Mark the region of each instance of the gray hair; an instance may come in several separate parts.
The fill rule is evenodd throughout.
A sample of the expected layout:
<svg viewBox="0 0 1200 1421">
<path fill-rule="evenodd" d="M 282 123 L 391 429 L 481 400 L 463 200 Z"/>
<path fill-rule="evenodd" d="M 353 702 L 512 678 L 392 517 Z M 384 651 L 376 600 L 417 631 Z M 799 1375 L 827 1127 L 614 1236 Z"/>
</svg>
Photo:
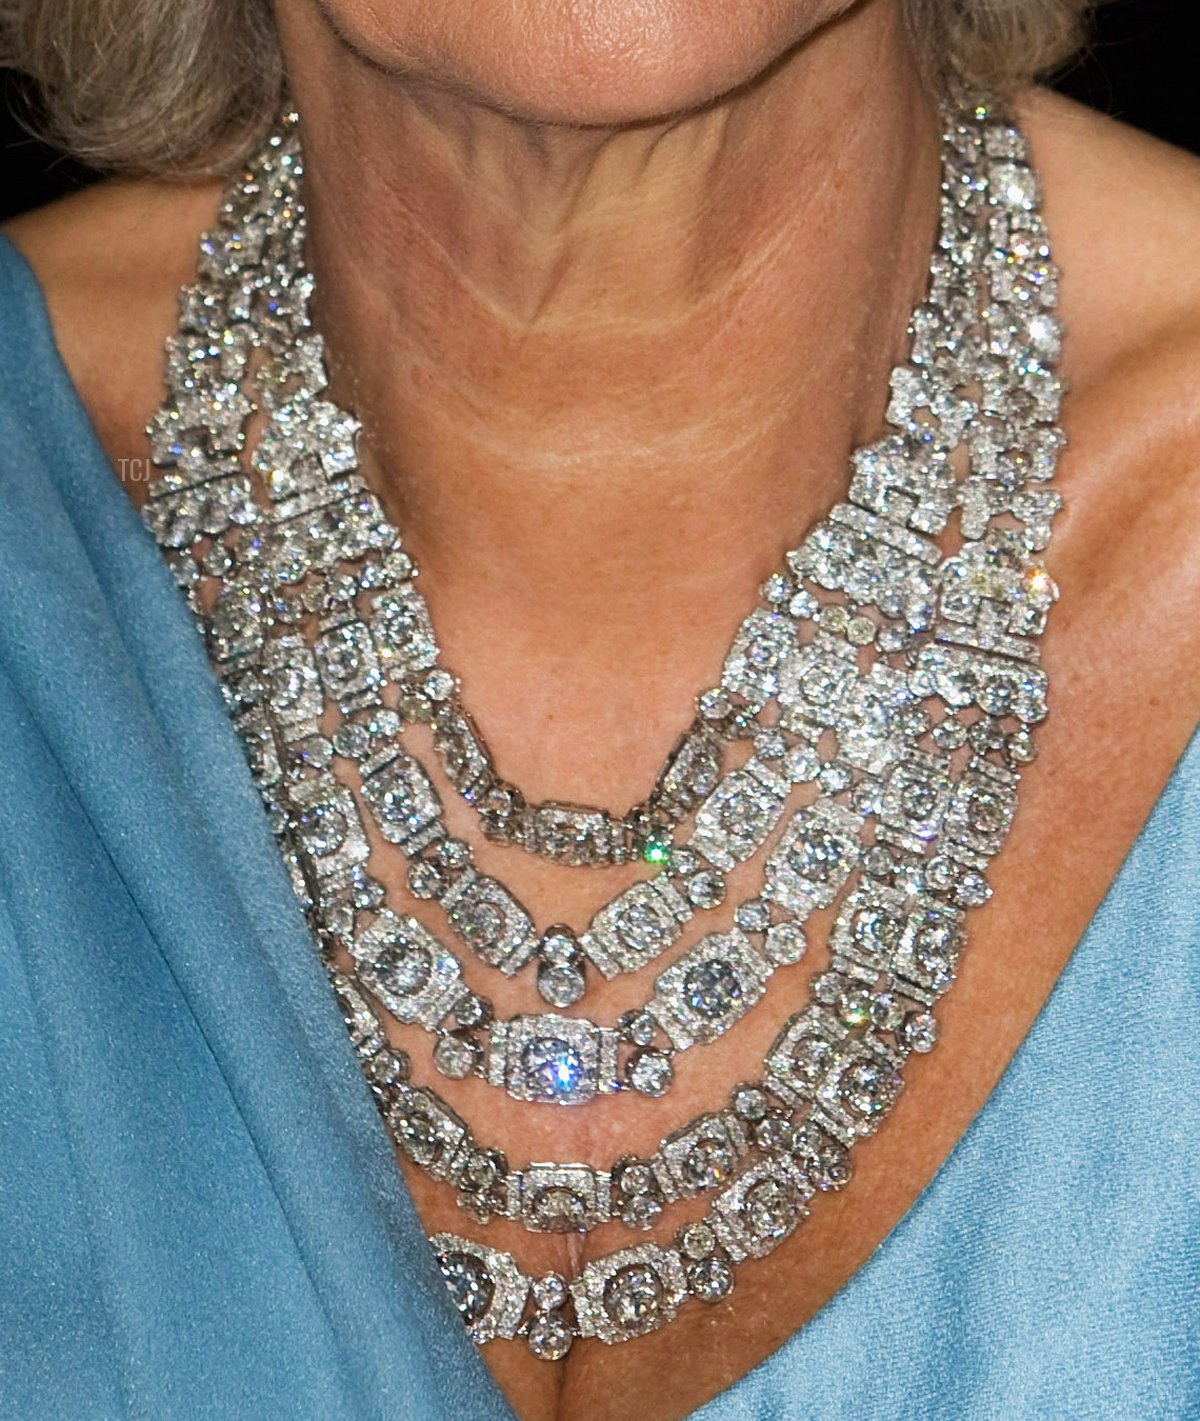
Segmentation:
<svg viewBox="0 0 1200 1421">
<path fill-rule="evenodd" d="M 35 82 L 45 113 L 43 133 L 64 150 L 102 170 L 177 176 L 228 172 L 255 146 L 277 113 L 283 98 L 284 77 L 271 0 L 0 0 L 0 64 L 22 71 Z M 987 92 L 1001 93 L 1061 63 L 1077 46 L 1089 0 L 901 0 L 919 57 L 932 77 L 952 67 Z"/>
</svg>

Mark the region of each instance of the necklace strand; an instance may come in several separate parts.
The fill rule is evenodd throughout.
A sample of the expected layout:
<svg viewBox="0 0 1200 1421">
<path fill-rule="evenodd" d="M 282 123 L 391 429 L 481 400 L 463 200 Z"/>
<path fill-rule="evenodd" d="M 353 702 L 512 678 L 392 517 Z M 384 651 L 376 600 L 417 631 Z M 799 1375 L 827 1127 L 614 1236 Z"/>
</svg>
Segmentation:
<svg viewBox="0 0 1200 1421">
<path fill-rule="evenodd" d="M 623 817 L 583 806 L 531 805 L 498 776 L 439 654 L 411 559 L 357 472 L 356 420 L 326 400 L 322 342 L 309 323 L 298 123 L 290 116 L 227 195 L 218 229 L 203 239 L 198 283 L 183 292 L 180 334 L 168 344 L 168 398 L 149 430 L 165 472 L 153 488 L 146 515 L 197 615 L 385 1124 L 409 1159 L 452 1186 L 481 1223 L 495 1213 L 540 1230 L 589 1229 L 611 1218 L 645 1228 L 676 1200 L 718 1190 L 704 1218 L 679 1230 L 671 1247 L 644 1242 L 588 1262 L 576 1278 L 526 1276 L 511 1255 L 454 1234 L 433 1237 L 444 1275 L 477 1342 L 523 1334 L 536 1356 L 560 1358 L 578 1335 L 615 1343 L 665 1325 L 689 1296 L 710 1301 L 728 1294 L 737 1262 L 770 1252 L 802 1222 L 814 1193 L 846 1183 L 851 1145 L 876 1130 L 900 1091 L 906 1058 L 935 1044 L 934 1002 L 953 983 L 966 909 L 987 899 L 986 864 L 1006 837 L 1046 690 L 1036 649 L 1055 590 L 1039 560 L 1059 498 L 1048 486 L 1059 448 L 1055 277 L 1022 136 L 984 103 L 944 107 L 942 222 L 926 299 L 912 316 L 910 361 L 893 371 L 886 438 L 853 454 L 849 494 L 789 557 L 739 631 L 722 673 L 643 804 Z M 650 1047 L 647 1020 L 680 1050 L 723 1031 L 746 1014 L 780 957 L 763 948 L 774 931 L 796 961 L 807 911 L 837 902 L 828 966 L 766 1054 L 761 1083 L 736 1087 L 728 1104 L 667 1135 L 650 1158 L 509 1168 L 502 1150 L 482 1144 L 434 1090 L 412 1084 L 405 1055 L 386 1043 L 376 1005 L 437 1031 L 446 1061 L 467 1060 L 519 1099 L 571 1101 L 631 1083 L 638 1060 L 648 1081 L 669 1082 L 670 1054 Z M 720 905 L 726 873 L 766 848 L 763 893 L 739 905 L 733 932 L 708 935 L 659 975 L 651 1003 L 616 1029 L 547 1014 L 491 1023 L 487 1003 L 462 987 L 460 963 L 418 920 L 390 913 L 372 876 L 356 797 L 334 777 L 334 756 L 357 765 L 363 804 L 410 859 L 410 888 L 438 905 L 479 960 L 509 972 L 537 957 L 542 995 L 554 1006 L 578 1000 L 583 958 L 604 975 L 639 970 L 675 944 L 691 915 Z M 661 862 L 666 871 L 619 894 L 578 938 L 559 926 L 540 936 L 504 885 L 474 870 L 468 846 L 446 835 L 432 781 L 398 743 L 405 721 L 428 721 L 443 770 L 491 837 L 567 863 Z M 244 427 L 257 399 L 268 422 L 246 465 Z M 821 798 L 784 821 L 791 786 L 813 782 Z M 725 746 L 752 738 L 750 763 L 722 773 Z M 955 515 L 962 544 L 948 557 L 931 541 Z M 331 706 L 343 717 L 329 739 L 315 727 Z M 617 1070 L 619 1032 L 635 1053 Z M 343 946 L 355 963 L 349 976 L 336 965 Z M 691 837 L 672 840 L 693 812 Z"/>
</svg>

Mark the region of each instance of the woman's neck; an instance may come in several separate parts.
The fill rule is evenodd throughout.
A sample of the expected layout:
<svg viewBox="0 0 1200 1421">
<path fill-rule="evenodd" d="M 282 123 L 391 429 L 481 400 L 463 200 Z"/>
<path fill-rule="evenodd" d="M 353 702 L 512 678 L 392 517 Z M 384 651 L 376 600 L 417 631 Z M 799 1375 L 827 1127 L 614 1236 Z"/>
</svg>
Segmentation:
<svg viewBox="0 0 1200 1421">
<path fill-rule="evenodd" d="M 293 13 L 285 28 L 303 126 L 317 318 L 329 344 L 334 392 L 364 420 L 364 466 L 428 574 L 426 588 L 451 664 L 464 667 L 473 686 L 501 697 L 514 655 L 538 675 L 577 681 L 581 701 L 597 690 L 598 667 L 626 666 L 645 692 L 657 669 L 665 687 L 700 673 L 687 628 L 718 652 L 783 548 L 844 485 L 846 452 L 879 422 L 906 315 L 920 293 L 937 212 L 936 112 L 919 85 L 892 0 L 869 0 L 820 30 L 748 85 L 694 113 L 614 131 L 524 124 L 474 101 L 381 72 L 350 50 L 308 10 Z"/>
</svg>

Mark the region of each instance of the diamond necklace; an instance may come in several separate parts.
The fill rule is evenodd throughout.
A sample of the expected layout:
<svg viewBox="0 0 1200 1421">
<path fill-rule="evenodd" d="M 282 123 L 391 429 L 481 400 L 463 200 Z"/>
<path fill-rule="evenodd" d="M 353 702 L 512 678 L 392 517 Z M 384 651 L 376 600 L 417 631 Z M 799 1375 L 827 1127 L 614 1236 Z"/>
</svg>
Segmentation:
<svg viewBox="0 0 1200 1421">
<path fill-rule="evenodd" d="M 411 561 L 356 471 L 355 420 L 325 400 L 322 346 L 307 317 L 313 282 L 304 265 L 298 124 L 290 117 L 227 196 L 218 229 L 203 239 L 198 284 L 184 291 L 180 334 L 168 344 L 168 399 L 149 429 L 165 476 L 153 487 L 146 514 L 195 610 L 317 938 L 351 950 L 352 977 L 323 953 L 357 1051 L 396 1143 L 434 1177 L 453 1183 L 479 1220 L 497 1212 L 536 1229 L 588 1228 L 612 1216 L 645 1227 L 673 1200 L 720 1188 L 703 1221 L 683 1227 L 670 1247 L 645 1242 L 590 1262 L 575 1279 L 526 1277 L 510 1255 L 453 1234 L 432 1240 L 475 1341 L 522 1333 L 537 1356 L 561 1357 L 576 1335 L 618 1342 L 668 1323 L 688 1296 L 711 1300 L 728 1293 L 737 1261 L 769 1252 L 802 1221 L 814 1192 L 846 1182 L 852 1143 L 875 1130 L 896 1098 L 907 1053 L 934 1045 L 933 1003 L 953 982 L 965 910 L 988 896 L 983 870 L 1009 830 L 1020 767 L 1034 755 L 1029 729 L 1046 711 L 1037 644 L 1055 589 L 1038 561 L 1059 498 L 1047 485 L 1059 450 L 1055 280 L 1024 139 L 982 103 L 944 107 L 942 219 L 927 298 L 912 316 L 910 361 L 893 372 L 888 437 L 853 454 L 849 494 L 788 558 L 739 632 L 724 669 L 643 805 L 623 817 L 579 806 L 531 805 L 498 778 L 438 653 Z M 762 1083 L 735 1088 L 728 1105 L 668 1134 L 650 1159 L 510 1168 L 429 1089 L 411 1084 L 404 1055 L 386 1044 L 372 998 L 412 1018 L 433 966 L 457 962 L 414 918 L 398 929 L 370 875 L 357 802 L 332 774 L 334 756 L 359 767 L 362 802 L 409 857 L 412 890 L 444 909 L 453 929 L 482 960 L 505 971 L 539 956 L 539 985 L 553 1006 L 578 999 L 581 957 L 605 974 L 639 969 L 673 945 L 689 916 L 721 902 L 724 872 L 766 847 L 793 783 L 816 783 L 822 798 L 793 816 L 767 855 L 764 895 L 740 905 L 734 934 L 710 934 L 658 978 L 659 1027 L 687 1030 L 688 1012 L 723 1030 L 741 1016 L 761 948 L 738 959 L 749 932 L 795 931 L 815 902 L 839 900 L 828 966 L 766 1054 Z M 468 846 L 447 836 L 429 777 L 397 744 L 405 719 L 430 721 L 446 777 L 481 812 L 485 833 L 568 863 L 648 861 L 667 871 L 617 897 L 579 938 L 558 927 L 536 938 L 508 890 L 472 868 Z M 587 1021 L 543 1015 L 489 1027 L 488 1072 L 520 1099 L 543 1098 L 530 1084 L 586 1075 L 590 1094 L 616 1078 Z M 453 1002 L 461 1033 L 487 1025 L 487 1003 L 464 990 Z M 270 418 L 247 467 L 240 459 L 253 391 Z M 721 774 L 723 746 L 753 737 L 751 764 Z M 962 547 L 945 558 L 932 539 L 955 516 Z M 625 1040 L 645 1051 L 646 1013 L 635 1013 Z M 343 719 L 328 739 L 317 724 L 331 706 Z M 669 838 L 693 810 L 697 824 L 684 844 Z"/>
</svg>

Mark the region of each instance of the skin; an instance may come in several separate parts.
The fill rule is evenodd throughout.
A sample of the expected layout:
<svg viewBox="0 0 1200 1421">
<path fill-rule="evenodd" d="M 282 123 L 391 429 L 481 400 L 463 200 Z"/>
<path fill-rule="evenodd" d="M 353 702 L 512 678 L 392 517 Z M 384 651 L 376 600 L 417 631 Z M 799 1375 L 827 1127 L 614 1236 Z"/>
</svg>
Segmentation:
<svg viewBox="0 0 1200 1421">
<path fill-rule="evenodd" d="M 305 127 L 313 263 L 336 393 L 364 418 L 364 469 L 416 552 L 444 648 L 502 769 L 531 795 L 626 807 L 643 794 L 765 575 L 844 488 L 847 449 L 879 432 L 888 369 L 902 353 L 904 322 L 921 289 L 935 215 L 936 130 L 891 0 L 838 4 L 598 0 L 582 7 L 499 0 L 487 8 L 402 0 L 281 0 L 279 17 Z M 1061 973 L 1200 716 L 1198 635 L 1200 390 L 1200 163 L 1038 89 L 1019 95 L 1063 282 L 1066 451 L 1057 481 L 1065 500 L 1049 562 L 1063 593 L 1043 645 L 1053 698 L 1013 832 L 990 873 L 996 896 L 971 921 L 971 945 L 943 1013 L 940 1049 L 913 1062 L 891 1124 L 857 1149 L 852 1187 L 819 1200 L 801 1232 L 767 1261 L 741 1267 L 733 1296 L 714 1310 L 690 1307 L 671 1329 L 618 1349 L 580 1343 L 560 1367 L 533 1362 L 521 1344 L 494 1344 L 484 1357 L 525 1421 L 626 1415 L 632 1396 L 647 1421 L 686 1416 L 763 1359 L 835 1294 L 901 1218 L 981 1108 Z M 148 453 L 141 427 L 161 396 L 161 343 L 173 325 L 175 289 L 192 275 L 196 237 L 216 212 L 215 185 L 110 182 L 10 224 L 45 287 L 63 355 L 118 473 Z M 514 1158 L 608 1159 L 644 1148 L 747 1077 L 823 953 L 819 948 L 735 1033 L 685 1057 L 670 1101 L 552 1113 L 502 1100 L 478 1083 L 438 1086 Z M 482 845 L 478 862 L 503 874 L 540 922 L 585 923 L 629 873 L 575 874 Z M 505 1225 L 487 1231 L 532 1271 L 571 1268 L 630 1239 L 612 1228 L 578 1239 L 531 1236 Z M 405 1168 L 430 1231 L 465 1222 L 443 1191 Z M 595 989 L 587 1008 L 607 1021 L 645 992 L 648 974 Z M 529 985 L 474 979 L 503 1013 L 535 1009 Z M 381 851 L 374 866 L 403 905 L 403 866 Z M 451 795 L 451 825 L 479 838 Z"/>
</svg>

